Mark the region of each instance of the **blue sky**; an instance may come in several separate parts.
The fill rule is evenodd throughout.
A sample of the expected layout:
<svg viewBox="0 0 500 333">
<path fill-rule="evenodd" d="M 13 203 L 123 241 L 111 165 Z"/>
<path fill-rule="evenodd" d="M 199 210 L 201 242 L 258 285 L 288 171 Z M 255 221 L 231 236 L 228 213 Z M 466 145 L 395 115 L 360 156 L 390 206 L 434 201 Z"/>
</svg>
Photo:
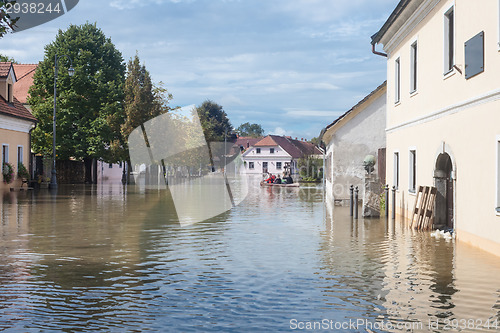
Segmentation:
<svg viewBox="0 0 500 333">
<path fill-rule="evenodd" d="M 386 59 L 371 53 L 370 36 L 379 30 L 399 1 L 395 0 L 153 0 L 81 0 L 74 9 L 61 17 L 37 27 L 5 36 L 0 41 L 0 53 L 14 57 L 19 63 L 35 63 L 43 59 L 45 45 L 53 41 L 58 29 L 65 29 L 71 24 L 96 23 L 123 54 L 124 61 L 128 61 L 137 52 L 156 82 L 162 81 L 174 97 L 172 106 L 198 105 L 208 98 L 222 105 L 235 128 L 243 122 L 260 123 L 268 133 L 309 139 L 318 135 L 323 128 L 349 109 L 386 79 Z"/>
</svg>

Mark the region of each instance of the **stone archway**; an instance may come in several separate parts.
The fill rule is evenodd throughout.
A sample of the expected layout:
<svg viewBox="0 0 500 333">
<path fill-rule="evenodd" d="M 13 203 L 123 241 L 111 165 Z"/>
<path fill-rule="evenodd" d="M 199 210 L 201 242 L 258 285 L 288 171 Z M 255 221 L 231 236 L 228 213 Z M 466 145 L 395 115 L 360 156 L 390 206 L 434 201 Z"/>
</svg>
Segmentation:
<svg viewBox="0 0 500 333">
<path fill-rule="evenodd" d="M 434 224 L 437 229 L 454 228 L 454 191 L 453 168 L 452 160 L 449 154 L 444 152 L 439 154 L 437 158 L 434 174 L 434 180 L 437 191 L 435 206 Z"/>
</svg>

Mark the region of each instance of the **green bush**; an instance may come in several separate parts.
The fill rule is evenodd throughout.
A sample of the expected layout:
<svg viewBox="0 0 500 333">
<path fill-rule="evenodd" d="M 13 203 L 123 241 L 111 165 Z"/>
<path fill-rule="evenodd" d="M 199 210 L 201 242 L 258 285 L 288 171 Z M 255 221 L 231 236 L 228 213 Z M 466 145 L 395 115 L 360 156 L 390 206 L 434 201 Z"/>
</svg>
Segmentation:
<svg viewBox="0 0 500 333">
<path fill-rule="evenodd" d="M 3 165 L 2 171 L 3 179 L 4 183 L 11 183 L 14 177 L 14 170 L 13 165 L 7 162 L 4 162 Z"/>
<path fill-rule="evenodd" d="M 21 178 L 25 178 L 29 180 L 30 178 L 30 177 L 29 173 L 27 169 L 24 165 L 25 164 L 21 163 L 22 162 L 18 163 L 18 177 Z"/>
</svg>

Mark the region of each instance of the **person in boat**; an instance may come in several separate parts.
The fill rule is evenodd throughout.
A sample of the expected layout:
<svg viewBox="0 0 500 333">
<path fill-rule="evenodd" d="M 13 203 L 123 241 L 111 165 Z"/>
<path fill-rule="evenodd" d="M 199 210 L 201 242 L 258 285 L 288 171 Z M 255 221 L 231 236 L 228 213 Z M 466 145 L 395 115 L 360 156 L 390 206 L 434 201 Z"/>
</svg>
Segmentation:
<svg viewBox="0 0 500 333">
<path fill-rule="evenodd" d="M 279 174 L 278 177 L 275 179 L 274 184 L 282 184 L 282 180 Z"/>
<path fill-rule="evenodd" d="M 284 178 L 284 179 L 286 182 L 286 184 L 292 184 L 293 182 L 293 180 L 290 173 L 289 175 L 288 173 L 287 177 Z"/>
<path fill-rule="evenodd" d="M 264 182 L 269 183 L 273 183 L 275 178 L 275 176 L 271 174 L 270 173 L 268 178 L 264 180 Z"/>
</svg>

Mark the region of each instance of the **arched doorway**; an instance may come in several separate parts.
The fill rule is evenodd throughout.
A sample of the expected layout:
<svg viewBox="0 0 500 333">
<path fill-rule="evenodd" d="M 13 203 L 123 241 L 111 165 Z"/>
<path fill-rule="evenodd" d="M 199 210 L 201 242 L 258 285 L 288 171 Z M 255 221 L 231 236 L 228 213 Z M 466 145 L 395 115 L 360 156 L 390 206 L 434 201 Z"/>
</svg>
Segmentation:
<svg viewBox="0 0 500 333">
<path fill-rule="evenodd" d="M 435 227 L 439 229 L 450 228 L 454 228 L 454 197 L 453 168 L 453 164 L 450 156 L 446 153 L 440 153 L 437 159 L 434 174 L 435 186 L 437 190 L 434 223 Z"/>
</svg>

